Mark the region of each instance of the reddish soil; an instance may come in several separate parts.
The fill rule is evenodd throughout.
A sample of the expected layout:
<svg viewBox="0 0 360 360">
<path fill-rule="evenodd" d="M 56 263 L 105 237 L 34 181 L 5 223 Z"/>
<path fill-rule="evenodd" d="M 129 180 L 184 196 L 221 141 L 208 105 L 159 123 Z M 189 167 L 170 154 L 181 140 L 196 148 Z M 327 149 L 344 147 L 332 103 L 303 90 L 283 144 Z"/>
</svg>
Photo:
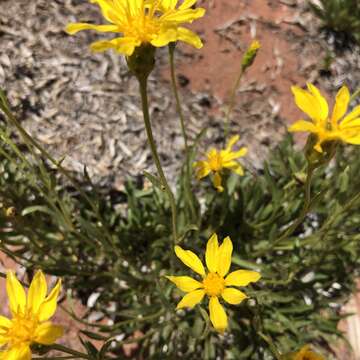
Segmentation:
<svg viewBox="0 0 360 360">
<path fill-rule="evenodd" d="M 178 65 L 178 71 L 191 81 L 189 85 L 192 91 L 209 92 L 222 103 L 226 102 L 240 68 L 241 59 L 246 49 L 253 39 L 258 39 L 262 45 L 256 61 L 241 81 L 245 88 L 247 84 L 256 83 L 264 86 L 265 95 L 280 105 L 278 110 L 282 117 L 291 121 L 299 114 L 295 106 L 287 106 L 293 103 L 290 87 L 295 84 L 305 84 L 305 79 L 299 75 L 299 70 L 304 59 L 300 58 L 297 49 L 293 44 L 294 40 L 303 35 L 303 30 L 291 20 L 298 14 L 296 8 L 288 6 L 277 0 L 266 1 L 262 0 L 230 1 L 210 1 L 203 4 L 207 9 L 207 15 L 193 24 L 193 29 L 201 34 L 204 41 L 204 48 L 200 51 L 194 51 L 187 47 L 180 48 L 191 59 L 187 63 L 182 60 Z M 249 96 L 259 96 L 254 93 Z"/>
</svg>

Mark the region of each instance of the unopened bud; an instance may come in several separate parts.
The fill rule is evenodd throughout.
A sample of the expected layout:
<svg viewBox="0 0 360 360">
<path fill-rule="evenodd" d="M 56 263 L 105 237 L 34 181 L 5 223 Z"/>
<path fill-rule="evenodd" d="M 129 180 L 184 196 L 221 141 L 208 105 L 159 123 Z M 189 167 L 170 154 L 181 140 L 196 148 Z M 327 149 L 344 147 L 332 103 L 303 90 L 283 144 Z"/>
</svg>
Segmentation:
<svg viewBox="0 0 360 360">
<path fill-rule="evenodd" d="M 260 41 L 254 40 L 250 45 L 246 52 L 245 53 L 242 59 L 242 70 L 244 71 L 253 64 L 254 61 L 261 46 L 259 42 Z"/>
</svg>

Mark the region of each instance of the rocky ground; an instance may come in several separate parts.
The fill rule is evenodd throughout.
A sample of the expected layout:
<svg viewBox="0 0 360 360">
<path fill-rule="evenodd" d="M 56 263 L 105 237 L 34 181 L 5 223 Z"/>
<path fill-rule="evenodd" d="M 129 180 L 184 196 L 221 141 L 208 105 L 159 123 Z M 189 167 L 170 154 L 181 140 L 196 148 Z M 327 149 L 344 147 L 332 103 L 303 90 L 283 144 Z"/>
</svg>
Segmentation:
<svg viewBox="0 0 360 360">
<path fill-rule="evenodd" d="M 73 37 L 66 35 L 64 29 L 69 22 L 80 21 L 103 22 L 96 7 L 85 0 L 0 0 L 0 86 L 5 89 L 18 116 L 28 130 L 58 157 L 66 156 L 66 166 L 80 173 L 86 164 L 91 175 L 98 181 L 120 190 L 126 178 L 153 169 L 142 120 L 136 80 L 129 74 L 124 59 L 114 53 L 92 54 L 89 50 L 89 44 L 102 36 L 91 32 L 83 32 Z M 299 113 L 294 104 L 289 87 L 294 84 L 304 85 L 306 81 L 314 82 L 330 96 L 345 82 L 354 90 L 360 85 L 360 49 L 355 46 L 346 46 L 333 34 L 319 33 L 319 23 L 307 9 L 305 0 L 206 0 L 200 2 L 208 11 L 205 18 L 192 25 L 201 35 L 206 46 L 200 51 L 181 45 L 177 48 L 177 69 L 189 135 L 192 140 L 204 128 L 208 129 L 202 143 L 204 148 L 213 143 L 221 143 L 223 136 L 224 110 L 239 67 L 242 54 L 253 37 L 259 39 L 262 47 L 255 64 L 243 79 L 237 93 L 237 101 L 231 121 L 231 133 L 240 133 L 242 143 L 250 148 L 246 162 L 247 167 L 258 167 L 269 151 L 282 137 L 288 124 L 296 120 Z M 171 92 L 167 54 L 164 49 L 159 51 L 157 67 L 150 80 L 151 111 L 155 136 L 166 172 L 173 183 L 183 154 L 183 142 Z M 355 322 L 348 322 L 354 347 L 358 346 L 354 335 L 360 328 Z"/>
</svg>

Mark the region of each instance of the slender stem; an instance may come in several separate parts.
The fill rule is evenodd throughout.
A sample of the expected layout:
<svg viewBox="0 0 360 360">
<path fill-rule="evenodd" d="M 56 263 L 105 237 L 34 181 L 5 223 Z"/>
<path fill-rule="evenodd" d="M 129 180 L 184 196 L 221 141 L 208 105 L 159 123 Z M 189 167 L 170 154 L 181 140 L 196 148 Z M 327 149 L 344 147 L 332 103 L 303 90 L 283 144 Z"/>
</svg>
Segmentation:
<svg viewBox="0 0 360 360">
<path fill-rule="evenodd" d="M 276 348 L 271 338 L 261 332 L 258 332 L 258 335 L 266 342 L 275 358 L 278 360 L 281 360 L 281 355 Z"/>
<path fill-rule="evenodd" d="M 356 99 L 360 94 L 360 88 L 356 90 L 353 94 L 350 99 L 350 102 Z"/>
<path fill-rule="evenodd" d="M 51 344 L 53 345 L 49 345 L 49 348 L 69 354 L 75 356 L 76 358 L 87 359 L 91 359 L 87 354 L 79 352 L 75 350 L 69 348 L 65 346 L 58 344 Z"/>
<path fill-rule="evenodd" d="M 235 105 L 236 92 L 239 86 L 241 80 L 244 73 L 243 67 L 242 66 L 238 75 L 234 86 L 232 89 L 228 106 L 225 118 L 225 132 L 224 134 L 225 142 L 229 134 L 230 121 L 230 117 Z"/>
<path fill-rule="evenodd" d="M 174 95 L 176 102 L 176 109 L 180 119 L 181 128 L 182 134 L 184 141 L 185 146 L 186 166 L 186 187 L 185 192 L 188 203 L 190 208 L 192 219 L 196 219 L 196 212 L 193 201 L 192 197 L 191 186 L 191 180 L 190 157 L 190 152 L 187 133 L 186 131 L 185 120 L 182 108 L 176 80 L 175 67 L 174 56 L 175 46 L 169 45 L 168 50 L 169 48 L 169 56 L 171 79 L 172 87 Z"/>
<path fill-rule="evenodd" d="M 150 119 L 148 99 L 147 92 L 147 77 L 143 76 L 137 76 L 139 83 L 142 102 L 142 106 L 144 121 L 145 126 L 149 145 L 151 150 L 152 156 L 156 166 L 159 177 L 163 187 L 169 198 L 172 215 L 172 225 L 173 239 L 174 245 L 177 244 L 177 212 L 175 198 L 168 183 L 161 165 L 153 135 Z"/>
<path fill-rule="evenodd" d="M 183 113 L 177 86 L 175 71 L 174 56 L 174 51 L 175 47 L 173 46 L 169 46 L 169 53 L 170 67 L 172 86 L 176 102 L 176 108 L 180 118 L 182 134 L 184 139 L 186 153 L 188 154 L 189 152 L 188 141 L 188 137 L 186 131 L 185 121 Z"/>
</svg>

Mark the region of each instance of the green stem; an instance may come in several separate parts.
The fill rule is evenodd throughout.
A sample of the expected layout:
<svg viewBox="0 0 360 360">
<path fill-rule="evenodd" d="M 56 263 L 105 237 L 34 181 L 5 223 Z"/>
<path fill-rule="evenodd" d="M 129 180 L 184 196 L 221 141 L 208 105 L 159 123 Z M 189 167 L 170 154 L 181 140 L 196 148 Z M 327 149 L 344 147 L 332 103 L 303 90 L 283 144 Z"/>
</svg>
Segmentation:
<svg viewBox="0 0 360 360">
<path fill-rule="evenodd" d="M 174 54 L 175 47 L 173 46 L 169 46 L 169 56 L 170 66 L 171 78 L 172 86 L 176 102 L 176 108 L 180 118 L 181 127 L 183 138 L 184 138 L 185 148 L 187 156 L 188 156 L 189 152 L 188 141 L 188 135 L 187 137 L 185 122 L 181 104 L 179 95 L 177 87 L 176 77 L 175 73 Z"/>
<path fill-rule="evenodd" d="M 239 86 L 239 85 L 244 73 L 243 67 L 242 66 L 238 75 L 234 86 L 231 92 L 230 99 L 228 107 L 225 118 L 225 131 L 224 135 L 225 141 L 229 135 L 230 128 L 230 117 L 235 105 L 236 92 Z"/>
<path fill-rule="evenodd" d="M 146 130 L 149 145 L 151 150 L 152 156 L 156 166 L 159 177 L 163 187 L 169 198 L 172 216 L 172 225 L 173 241 L 175 246 L 177 243 L 177 212 L 175 198 L 164 174 L 158 154 L 153 134 L 150 120 L 148 99 L 147 92 L 147 76 L 137 76 L 138 82 L 139 80 L 141 98 L 142 100 L 142 107 L 144 122 Z"/>
<path fill-rule="evenodd" d="M 186 184 L 185 193 L 190 208 L 192 220 L 196 218 L 196 212 L 192 196 L 191 187 L 191 180 L 190 157 L 190 149 L 189 149 L 187 132 L 186 131 L 185 120 L 182 108 L 176 80 L 175 67 L 174 56 L 175 46 L 171 44 L 168 46 L 169 52 L 169 56 L 171 79 L 172 87 L 174 95 L 176 102 L 176 109 L 180 119 L 181 128 L 182 134 L 184 141 L 185 146 L 186 166 Z"/>
<path fill-rule="evenodd" d="M 49 345 L 49 348 L 53 350 L 61 351 L 61 352 L 69 354 L 74 356 L 77 358 L 86 359 L 90 360 L 91 359 L 87 354 L 79 352 L 75 350 L 69 348 L 65 346 L 58 344 L 51 344 L 53 345 Z"/>
<path fill-rule="evenodd" d="M 356 90 L 353 94 L 350 99 L 350 103 L 351 102 L 357 98 L 360 94 L 360 88 Z"/>
<path fill-rule="evenodd" d="M 281 355 L 276 348 L 271 338 L 261 332 L 258 332 L 258 335 L 266 342 L 275 358 L 278 360 L 281 360 Z"/>
</svg>

